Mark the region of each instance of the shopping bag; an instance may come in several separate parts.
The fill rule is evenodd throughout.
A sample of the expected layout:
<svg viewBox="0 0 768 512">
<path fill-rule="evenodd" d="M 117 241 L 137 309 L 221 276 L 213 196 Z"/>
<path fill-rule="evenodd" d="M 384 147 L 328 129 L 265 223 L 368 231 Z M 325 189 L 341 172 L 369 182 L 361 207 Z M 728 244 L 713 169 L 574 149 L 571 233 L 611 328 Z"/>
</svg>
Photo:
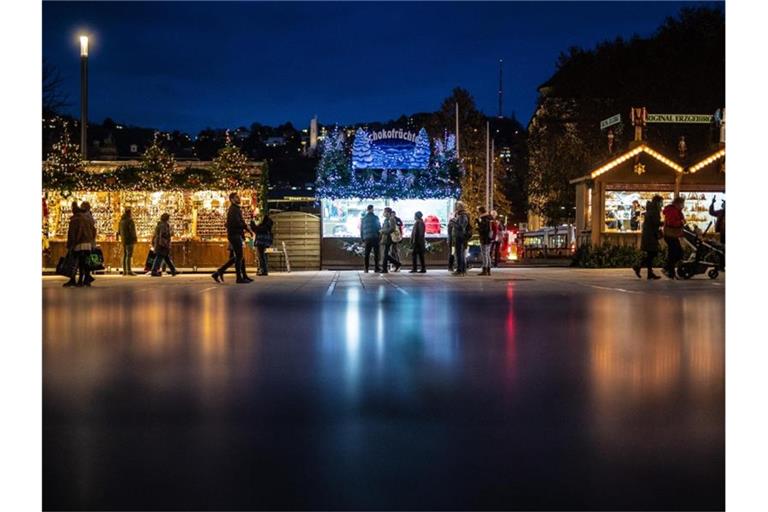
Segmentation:
<svg viewBox="0 0 768 512">
<path fill-rule="evenodd" d="M 99 271 L 105 269 L 104 264 L 104 260 L 103 253 L 100 247 L 94 247 L 88 256 L 88 260 L 89 266 L 91 271 Z"/>
<path fill-rule="evenodd" d="M 150 249 L 147 256 L 145 263 L 144 270 L 145 273 L 150 271 L 151 270 L 154 263 L 154 261 L 156 257 L 154 250 Z"/>
<path fill-rule="evenodd" d="M 60 257 L 56 267 L 56 274 L 70 278 L 74 277 L 77 271 L 78 265 L 78 261 L 73 252 L 69 251 L 65 256 Z"/>
</svg>

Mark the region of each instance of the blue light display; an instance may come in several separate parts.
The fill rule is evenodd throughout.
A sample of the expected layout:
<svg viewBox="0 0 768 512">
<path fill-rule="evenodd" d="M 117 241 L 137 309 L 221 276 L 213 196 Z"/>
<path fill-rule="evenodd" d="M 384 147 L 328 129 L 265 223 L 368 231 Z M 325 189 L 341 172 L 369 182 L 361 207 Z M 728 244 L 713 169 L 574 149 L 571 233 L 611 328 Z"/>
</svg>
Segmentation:
<svg viewBox="0 0 768 512">
<path fill-rule="evenodd" d="M 395 129 L 385 129 L 369 133 L 360 127 L 356 132 L 352 148 L 352 166 L 353 170 L 362 169 L 408 170 L 424 169 L 428 168 L 431 150 L 429 138 L 424 127 L 416 133 Z"/>
</svg>

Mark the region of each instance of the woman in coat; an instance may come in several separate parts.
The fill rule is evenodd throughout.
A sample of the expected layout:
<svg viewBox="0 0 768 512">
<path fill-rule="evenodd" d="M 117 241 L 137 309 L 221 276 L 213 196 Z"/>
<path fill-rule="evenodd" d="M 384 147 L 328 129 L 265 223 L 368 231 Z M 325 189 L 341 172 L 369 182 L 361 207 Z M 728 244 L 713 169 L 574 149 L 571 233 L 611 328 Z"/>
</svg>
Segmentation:
<svg viewBox="0 0 768 512">
<path fill-rule="evenodd" d="M 156 255 L 153 264 L 151 274 L 154 277 L 159 277 L 162 275 L 159 270 L 162 262 L 164 261 L 170 270 L 172 276 L 179 274 L 170 256 L 172 233 L 171 227 L 169 222 L 170 216 L 165 212 L 156 226 L 152 241 L 152 246 Z"/>
<path fill-rule="evenodd" d="M 67 235 L 67 250 L 72 253 L 77 260 L 78 264 L 79 279 L 76 280 L 77 274 L 73 275 L 68 282 L 64 283 L 63 287 L 82 286 L 89 287 L 94 280 L 90 273 L 89 259 L 92 246 L 92 240 L 95 240 L 95 227 L 93 223 L 81 208 L 77 204 L 77 202 L 72 202 L 72 215 L 70 218 Z"/>
<path fill-rule="evenodd" d="M 645 252 L 645 256 L 640 265 L 636 265 L 632 268 L 639 279 L 641 276 L 641 268 L 647 268 L 647 279 L 650 280 L 660 279 L 660 276 L 653 273 L 653 262 L 659 251 L 659 240 L 661 237 L 661 207 L 663 200 L 662 196 L 656 195 L 652 200 L 647 203 L 644 220 L 642 225 L 641 246 L 641 250 Z"/>
<path fill-rule="evenodd" d="M 255 224 L 252 220 L 252 229 L 255 234 L 255 239 L 254 243 L 259 259 L 259 270 L 257 274 L 259 276 L 268 276 L 268 260 L 266 252 L 267 248 L 272 246 L 273 242 L 272 228 L 273 223 L 267 211 L 259 224 Z"/>
</svg>

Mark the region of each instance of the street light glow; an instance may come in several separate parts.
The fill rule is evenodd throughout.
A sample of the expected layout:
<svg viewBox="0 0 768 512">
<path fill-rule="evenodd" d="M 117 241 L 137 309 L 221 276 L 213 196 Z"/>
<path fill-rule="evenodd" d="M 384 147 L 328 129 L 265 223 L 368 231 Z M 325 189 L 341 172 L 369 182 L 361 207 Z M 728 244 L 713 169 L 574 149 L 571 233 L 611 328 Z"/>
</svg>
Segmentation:
<svg viewBox="0 0 768 512">
<path fill-rule="evenodd" d="M 80 53 L 81 57 L 87 57 L 88 55 L 88 42 L 89 38 L 85 35 L 82 35 L 79 37 L 80 41 Z"/>
</svg>

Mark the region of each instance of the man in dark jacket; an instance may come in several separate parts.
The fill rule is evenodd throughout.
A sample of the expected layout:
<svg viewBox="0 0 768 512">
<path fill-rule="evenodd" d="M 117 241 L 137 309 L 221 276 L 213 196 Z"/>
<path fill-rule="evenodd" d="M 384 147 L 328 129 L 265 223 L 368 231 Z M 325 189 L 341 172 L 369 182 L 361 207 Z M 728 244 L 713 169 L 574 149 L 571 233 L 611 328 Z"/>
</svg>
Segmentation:
<svg viewBox="0 0 768 512">
<path fill-rule="evenodd" d="M 375 273 L 380 271 L 379 261 L 380 257 L 379 244 L 379 240 L 381 225 L 379 218 L 374 214 L 374 205 L 368 205 L 366 213 L 361 220 L 361 239 L 365 247 L 365 251 L 364 255 L 365 261 L 364 265 L 365 273 L 369 273 L 369 261 L 372 250 L 374 254 Z"/>
<path fill-rule="evenodd" d="M 451 237 L 455 248 L 455 252 L 456 270 L 453 275 L 461 276 L 466 275 L 466 250 L 469 239 L 469 235 L 471 232 L 469 228 L 470 219 L 467 213 L 465 203 L 457 200 Z"/>
<path fill-rule="evenodd" d="M 662 196 L 656 195 L 651 201 L 647 202 L 644 220 L 642 225 L 641 246 L 641 250 L 645 252 L 645 256 L 640 265 L 633 266 L 633 270 L 639 279 L 641 276 L 641 268 L 647 268 L 647 280 L 660 279 L 660 276 L 653 273 L 653 262 L 659 251 L 659 240 L 661 237 L 661 208 L 663 201 Z"/>
<path fill-rule="evenodd" d="M 253 234 L 244 220 L 240 204 L 240 200 L 239 196 L 236 192 L 232 192 L 229 196 L 230 202 L 230 206 L 227 212 L 226 224 L 227 236 L 231 253 L 229 260 L 210 276 L 214 279 L 214 281 L 223 283 L 223 276 L 227 269 L 233 264 L 235 265 L 237 283 L 248 283 L 253 281 L 247 276 L 243 252 L 244 232 L 248 231 L 253 237 Z"/>
<path fill-rule="evenodd" d="M 418 211 L 415 214 L 415 221 L 411 233 L 412 255 L 412 269 L 410 273 L 417 273 L 417 257 L 420 262 L 421 268 L 420 273 L 426 273 L 425 258 L 426 243 L 425 240 L 425 225 L 422 212 Z"/>
<path fill-rule="evenodd" d="M 123 276 L 133 276 L 137 275 L 132 270 L 132 255 L 134 247 L 137 241 L 137 234 L 134 220 L 132 218 L 132 213 L 131 208 L 126 208 L 121 218 L 119 225 L 118 235 L 123 245 L 124 252 L 123 259 Z"/>
<path fill-rule="evenodd" d="M 491 256 L 490 254 L 491 244 L 493 240 L 492 218 L 484 206 L 478 206 L 479 217 L 476 221 L 481 248 L 481 253 L 483 268 L 479 275 L 484 276 L 490 275 L 491 263 Z"/>
</svg>

